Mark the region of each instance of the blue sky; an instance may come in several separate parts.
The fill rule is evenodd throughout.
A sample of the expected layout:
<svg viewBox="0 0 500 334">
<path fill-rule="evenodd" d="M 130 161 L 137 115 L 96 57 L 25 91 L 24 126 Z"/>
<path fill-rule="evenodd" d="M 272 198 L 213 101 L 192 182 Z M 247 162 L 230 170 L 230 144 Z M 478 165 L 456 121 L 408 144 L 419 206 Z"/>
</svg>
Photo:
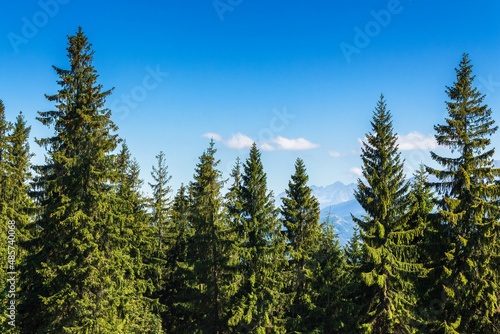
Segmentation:
<svg viewBox="0 0 500 334">
<path fill-rule="evenodd" d="M 372 112 L 381 92 L 386 96 L 409 174 L 422 161 L 430 164 L 428 148 L 447 152 L 434 146 L 433 125 L 443 122 L 445 117 L 445 86 L 453 83 L 462 52 L 469 53 L 477 76 L 476 82 L 493 111 L 493 119 L 500 122 L 500 27 L 498 20 L 500 5 L 499 1 L 480 1 L 473 4 L 469 1 L 304 1 L 221 0 L 111 1 L 93 2 L 77 0 L 3 2 L 0 23 L 0 97 L 6 105 L 7 117 L 12 121 L 21 109 L 32 126 L 32 137 L 44 137 L 52 133 L 35 120 L 36 112 L 54 108 L 43 96 L 57 92 L 56 75 L 51 65 L 67 68 L 66 49 L 67 37 L 82 27 L 96 51 L 94 64 L 100 76 L 99 81 L 105 88 L 116 87 L 107 104 L 114 111 L 113 120 L 141 166 L 143 179 L 150 181 L 149 173 L 160 150 L 165 151 L 174 189 L 191 180 L 198 158 L 209 143 L 208 137 L 214 137 L 223 173 L 227 178 L 237 156 L 246 159 L 249 144 L 255 140 L 261 149 L 270 188 L 277 194 L 286 188 L 296 157 L 304 158 L 313 185 L 325 186 L 338 180 L 347 183 L 356 181 L 360 165 L 360 141 L 369 130 Z M 35 164 L 42 162 L 44 151 L 32 143 Z M 500 147 L 500 139 L 495 135 L 492 146 Z"/>
</svg>

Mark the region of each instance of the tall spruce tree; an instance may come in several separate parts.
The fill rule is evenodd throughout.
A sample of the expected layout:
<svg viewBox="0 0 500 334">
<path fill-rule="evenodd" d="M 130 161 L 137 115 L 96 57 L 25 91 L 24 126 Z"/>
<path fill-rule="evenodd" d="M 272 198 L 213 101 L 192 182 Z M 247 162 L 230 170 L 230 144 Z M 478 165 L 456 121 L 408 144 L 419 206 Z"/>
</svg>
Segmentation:
<svg viewBox="0 0 500 334">
<path fill-rule="evenodd" d="M 292 300 L 287 317 L 287 332 L 309 332 L 317 326 L 310 318 L 316 307 L 313 303 L 312 293 L 313 271 L 316 266 L 314 255 L 318 248 L 320 234 L 319 217 L 320 213 L 319 202 L 312 194 L 312 190 L 307 185 L 308 177 L 303 160 L 299 158 L 295 164 L 295 173 L 291 177 L 286 194 L 282 199 L 281 217 L 283 225 L 286 229 L 286 234 L 290 248 L 289 263 L 291 274 L 291 283 L 289 292 L 292 296 Z"/>
<path fill-rule="evenodd" d="M 166 241 L 166 231 L 169 218 L 170 202 L 169 195 L 171 191 L 169 184 L 171 177 L 168 173 L 168 167 L 165 160 L 165 154 L 161 152 L 156 156 L 157 162 L 157 167 L 153 166 L 153 171 L 151 172 L 151 176 L 156 183 L 149 183 L 152 190 L 152 198 L 150 198 L 149 203 L 151 210 L 151 221 L 154 227 L 155 232 L 156 248 L 158 255 L 161 255 L 163 249 L 168 246 L 168 241 Z"/>
<path fill-rule="evenodd" d="M 452 157 L 443 157 L 431 151 L 432 158 L 442 166 L 442 170 L 427 167 L 428 172 L 438 179 L 434 186 L 441 197 L 438 203 L 442 226 L 440 238 L 446 249 L 443 255 L 442 275 L 439 287 L 444 290 L 445 297 L 442 314 L 436 321 L 435 325 L 444 333 L 500 333 L 500 327 L 498 321 L 499 298 L 498 283 L 499 244 L 498 240 L 500 211 L 499 198 L 500 185 L 495 181 L 500 175 L 500 169 L 494 167 L 494 148 L 489 148 L 491 136 L 498 130 L 491 116 L 491 110 L 484 102 L 485 95 L 481 94 L 473 85 L 474 77 L 468 55 L 464 54 L 456 72 L 456 80 L 446 91 L 450 101 L 446 102 L 448 113 L 445 125 L 435 125 L 437 143 L 457 153 Z"/>
<path fill-rule="evenodd" d="M 150 259 L 150 273 L 149 275 L 155 289 L 151 292 L 151 297 L 158 300 L 161 306 L 162 319 L 166 311 L 165 304 L 166 278 L 169 264 L 167 260 L 167 254 L 170 249 L 170 243 L 168 230 L 168 226 L 170 219 L 170 197 L 171 188 L 169 184 L 171 178 L 168 174 L 168 167 L 165 160 L 165 154 L 161 152 L 156 156 L 158 165 L 152 167 L 151 176 L 155 183 L 148 183 L 152 190 L 152 196 L 149 200 L 150 216 L 150 223 L 153 229 L 153 234 L 152 251 Z"/>
<path fill-rule="evenodd" d="M 232 308 L 229 323 L 233 331 L 244 333 L 261 333 L 265 332 L 278 333 L 284 333 L 284 278 L 285 260 L 284 255 L 286 246 L 272 196 L 272 192 L 267 191 L 267 177 L 263 170 L 261 159 L 261 154 L 254 143 L 250 150 L 250 154 L 244 165 L 240 192 L 241 214 L 236 231 L 240 242 L 236 250 L 238 258 L 238 270 L 241 276 L 236 293 L 231 303 Z"/>
<path fill-rule="evenodd" d="M 227 270 L 230 246 L 228 235 L 229 230 L 223 215 L 223 199 L 221 193 L 223 182 L 221 178 L 222 174 L 217 168 L 219 161 L 215 159 L 216 150 L 212 139 L 209 147 L 202 155 L 195 171 L 194 180 L 189 187 L 191 202 L 189 220 L 194 232 L 190 244 L 188 260 L 193 269 L 192 276 L 194 291 L 193 299 L 194 305 L 193 309 L 195 320 L 194 328 L 203 333 L 219 333 L 227 331 L 227 318 L 222 305 L 226 300 Z"/>
<path fill-rule="evenodd" d="M 362 314 L 360 329 L 366 333 L 411 333 L 410 323 L 414 301 L 411 291 L 412 287 L 407 277 L 408 273 L 418 271 L 420 267 L 407 252 L 413 239 L 418 235 L 418 231 L 409 229 L 404 222 L 403 216 L 405 210 L 408 187 L 403 170 L 403 164 L 398 151 L 397 136 L 393 131 L 391 115 L 387 108 L 382 94 L 375 109 L 371 124 L 373 132 L 368 133 L 362 148 L 363 174 L 364 180 L 359 179 L 355 197 L 367 214 L 363 219 L 354 218 L 360 229 L 360 233 L 366 253 L 361 269 L 364 294 L 361 310 Z"/>
<path fill-rule="evenodd" d="M 132 305 L 137 299 L 137 291 L 131 277 L 133 268 L 126 250 L 122 246 L 122 240 L 114 208 L 115 198 L 113 187 L 118 177 L 113 151 L 117 145 L 116 127 L 110 119 L 111 112 L 103 106 L 111 91 L 104 91 L 96 82 L 98 75 L 92 64 L 94 52 L 80 27 L 77 34 L 69 37 L 68 54 L 70 69 L 54 68 L 59 77 L 60 88 L 57 94 L 46 96 L 48 100 L 56 103 L 56 110 L 39 113 L 38 120 L 43 124 L 54 128 L 54 136 L 37 140 L 38 144 L 47 149 L 46 165 L 35 167 L 39 175 L 37 181 L 38 199 L 42 207 L 36 223 L 40 231 L 37 237 L 37 251 L 28 257 L 23 272 L 23 295 L 20 327 L 23 332 L 112 333 L 123 331 L 127 325 Z"/>
</svg>

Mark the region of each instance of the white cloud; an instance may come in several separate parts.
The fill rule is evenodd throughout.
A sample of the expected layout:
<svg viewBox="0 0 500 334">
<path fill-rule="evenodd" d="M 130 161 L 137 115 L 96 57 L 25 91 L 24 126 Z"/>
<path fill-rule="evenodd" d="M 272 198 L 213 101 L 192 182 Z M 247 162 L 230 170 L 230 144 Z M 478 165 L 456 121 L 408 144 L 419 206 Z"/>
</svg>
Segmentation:
<svg viewBox="0 0 500 334">
<path fill-rule="evenodd" d="M 426 136 L 415 131 L 413 131 L 406 135 L 400 135 L 398 139 L 399 149 L 402 150 L 420 150 L 435 149 L 439 147 L 439 146 L 433 135 L 428 135 Z"/>
<path fill-rule="evenodd" d="M 304 138 L 293 139 L 289 139 L 284 137 L 279 136 L 277 137 L 272 139 L 272 142 L 278 145 L 278 149 L 283 150 L 307 150 L 316 148 L 320 146 L 319 144 L 316 144 L 309 141 Z"/>
<path fill-rule="evenodd" d="M 266 142 L 257 142 L 259 148 L 263 151 L 290 150 L 307 150 L 316 148 L 321 145 L 313 143 L 304 138 L 290 139 L 284 137 L 278 136 Z M 216 141 L 221 142 L 227 147 L 235 149 L 246 149 L 251 147 L 255 141 L 247 135 L 240 133 L 233 134 L 230 139 L 224 139 L 220 134 L 209 132 L 202 135 L 201 137 L 212 138 Z"/>
<path fill-rule="evenodd" d="M 238 134 L 233 134 L 231 138 L 228 140 L 224 141 L 224 144 L 228 147 L 236 149 L 244 149 L 249 148 L 253 145 L 254 141 L 249 137 L 241 133 L 236 133 Z"/>
<path fill-rule="evenodd" d="M 259 146 L 261 150 L 266 151 L 274 151 L 276 148 L 268 143 L 262 142 L 264 143 L 259 143 Z"/>
<path fill-rule="evenodd" d="M 362 175 L 362 169 L 357 167 L 354 167 L 350 168 L 349 172 L 355 175 L 360 176 Z"/>
<path fill-rule="evenodd" d="M 340 153 L 336 151 L 331 150 L 328 152 L 331 157 L 337 158 L 341 157 L 341 154 Z"/>
<path fill-rule="evenodd" d="M 202 137 L 205 137 L 211 139 L 213 138 L 215 141 L 222 141 L 222 136 L 218 134 L 209 132 L 202 135 Z"/>
</svg>

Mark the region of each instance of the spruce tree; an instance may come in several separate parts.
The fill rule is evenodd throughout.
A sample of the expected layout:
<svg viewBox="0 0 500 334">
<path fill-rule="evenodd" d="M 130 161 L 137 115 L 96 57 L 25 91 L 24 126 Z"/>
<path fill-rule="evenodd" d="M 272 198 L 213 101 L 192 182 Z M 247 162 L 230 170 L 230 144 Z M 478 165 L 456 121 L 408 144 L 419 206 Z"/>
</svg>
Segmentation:
<svg viewBox="0 0 500 334">
<path fill-rule="evenodd" d="M 166 314 L 165 302 L 166 282 L 166 278 L 169 264 L 167 260 L 167 255 L 170 249 L 170 243 L 168 230 L 170 219 L 170 200 L 169 195 L 171 191 L 169 184 L 171 178 L 168 174 L 168 168 L 166 164 L 164 152 L 160 152 L 157 156 L 157 166 L 152 167 L 151 176 L 155 183 L 148 183 L 152 190 L 152 196 L 149 200 L 150 216 L 150 221 L 153 231 L 153 238 L 150 262 L 150 275 L 154 288 L 151 294 L 151 297 L 158 300 L 161 306 L 162 319 Z"/>
<path fill-rule="evenodd" d="M 407 200 L 408 204 L 404 219 L 406 226 L 409 230 L 419 231 L 417 236 L 413 239 L 409 248 L 413 252 L 412 256 L 415 262 L 423 265 L 420 271 L 410 276 L 410 282 L 413 284 L 415 291 L 414 299 L 417 307 L 414 311 L 413 324 L 418 330 L 418 332 L 424 332 L 428 329 L 427 325 L 428 315 L 432 310 L 429 307 L 434 296 L 428 292 L 433 291 L 432 287 L 435 283 L 435 277 L 433 277 L 434 255 L 437 246 L 439 248 L 439 241 L 436 241 L 436 233 L 431 219 L 433 210 L 435 206 L 435 201 L 433 193 L 428 184 L 428 176 L 422 164 L 419 169 L 414 173 Z"/>
<path fill-rule="evenodd" d="M 165 161 L 165 154 L 161 151 L 156 157 L 158 162 L 156 167 L 152 167 L 151 175 L 155 183 L 149 183 L 152 190 L 152 198 L 148 201 L 151 209 L 151 221 L 154 227 L 155 232 L 156 248 L 159 256 L 168 243 L 165 239 L 169 216 L 170 202 L 169 195 L 171 191 L 171 188 L 168 183 L 170 182 L 171 178 L 168 174 L 168 167 Z"/>
<path fill-rule="evenodd" d="M 12 134 L 8 138 L 8 151 L 7 160 L 9 171 L 9 188 L 5 194 L 7 196 L 8 206 L 7 217 L 15 222 L 16 236 L 16 268 L 22 262 L 26 255 L 28 244 L 36 233 L 31 224 L 32 216 L 34 212 L 34 204 L 29 196 L 30 192 L 30 183 L 32 178 L 31 165 L 30 161 L 33 155 L 30 151 L 28 140 L 31 128 L 27 126 L 24 116 L 20 113 L 17 118 L 12 130 Z"/>
<path fill-rule="evenodd" d="M 55 134 L 51 137 L 36 140 L 38 144 L 47 149 L 46 164 L 35 168 L 38 172 L 36 188 L 41 208 L 36 224 L 40 231 L 37 237 L 37 251 L 29 255 L 22 273 L 24 281 L 22 287 L 23 295 L 20 327 L 23 332 L 112 333 L 123 331 L 129 322 L 136 321 L 129 317 L 139 294 L 132 280 L 134 268 L 124 247 L 119 225 L 120 218 L 116 217 L 114 184 L 119 177 L 113 152 L 117 145 L 116 127 L 110 119 L 111 112 L 103 106 L 111 91 L 102 91 L 102 86 L 96 83 L 98 75 L 92 64 L 94 52 L 80 27 L 77 34 L 69 37 L 68 54 L 70 69 L 54 68 L 59 77 L 60 88 L 57 94 L 46 96 L 49 101 L 56 103 L 56 110 L 39 113 L 38 120 L 44 125 L 53 127 Z"/>
<path fill-rule="evenodd" d="M 308 329 L 302 332 L 315 333 L 346 333 L 347 324 L 354 314 L 346 313 L 347 309 L 344 301 L 345 289 L 347 282 L 347 275 L 345 260 L 339 242 L 338 238 L 333 227 L 328 221 L 321 224 L 317 247 L 313 255 L 314 265 L 312 272 L 313 279 L 310 290 L 311 302 L 315 307 L 310 310 Z"/>
<path fill-rule="evenodd" d="M 227 193 L 225 199 L 226 214 L 232 228 L 235 229 L 241 226 L 241 221 L 243 214 L 242 180 L 241 167 L 241 162 L 239 158 L 237 158 L 236 163 L 231 172 L 230 177 L 232 178 L 233 182 L 229 188 Z"/>
<path fill-rule="evenodd" d="M 452 157 L 443 157 L 431 151 L 432 158 L 442 166 L 442 170 L 427 167 L 428 172 L 438 179 L 434 186 L 441 197 L 438 203 L 442 227 L 440 238 L 446 248 L 442 258 L 442 274 L 439 286 L 445 294 L 442 315 L 434 322 L 442 333 L 500 333 L 497 316 L 499 307 L 498 274 L 499 244 L 498 240 L 500 211 L 499 206 L 499 197 L 500 185 L 495 181 L 500 175 L 500 169 L 494 167 L 494 149 L 489 147 L 491 136 L 498 130 L 491 115 L 491 109 L 484 103 L 485 95 L 481 94 L 474 85 L 474 76 L 468 55 L 464 54 L 456 72 L 456 81 L 446 91 L 449 99 L 446 103 L 448 112 L 445 125 L 435 125 L 435 138 L 440 145 L 447 147 L 456 155 Z"/>
<path fill-rule="evenodd" d="M 421 165 L 419 169 L 413 174 L 413 178 L 408 195 L 408 205 L 406 213 L 406 224 L 409 229 L 418 229 L 423 230 L 429 228 L 429 221 L 430 215 L 435 206 L 433 193 L 429 185 L 427 174 L 423 165 Z M 425 238 L 420 237 L 413 240 L 414 243 L 423 243 Z"/>
<path fill-rule="evenodd" d="M 237 291 L 231 302 L 232 309 L 229 324 L 233 331 L 244 333 L 259 333 L 263 332 L 284 333 L 284 287 L 285 283 L 283 271 L 285 267 L 285 261 L 284 254 L 286 246 L 272 196 L 272 192 L 267 192 L 267 177 L 263 170 L 260 153 L 254 143 L 249 156 L 244 165 L 244 171 L 241 182 L 241 197 L 238 201 L 241 205 L 241 216 L 236 230 L 237 236 L 240 242 L 236 250 L 238 258 L 238 270 L 241 276 L 241 280 L 238 284 Z"/>
<path fill-rule="evenodd" d="M 343 255 L 345 263 L 344 273 L 345 275 L 345 282 L 341 297 L 343 302 L 341 313 L 341 319 L 343 319 L 345 329 L 344 333 L 359 333 L 358 325 L 360 317 L 362 316 L 360 308 L 364 304 L 363 299 L 365 296 L 359 292 L 365 289 L 365 284 L 362 280 L 361 276 L 362 270 L 362 264 L 366 262 L 366 250 L 363 246 L 360 233 L 358 226 L 354 226 L 354 233 L 343 249 Z"/>
<path fill-rule="evenodd" d="M 363 248 L 361 240 L 360 232 L 359 231 L 359 227 L 354 226 L 354 232 L 352 236 L 347 243 L 344 248 L 344 252 L 346 261 L 346 264 L 350 266 L 355 267 L 359 266 L 359 264 L 363 262 Z"/>
<path fill-rule="evenodd" d="M 287 332 L 310 332 L 317 325 L 309 319 L 316 307 L 313 303 L 311 287 L 313 280 L 313 271 L 316 266 L 314 256 L 318 249 L 320 233 L 319 220 L 320 209 L 318 200 L 312 195 L 312 190 L 307 185 L 308 177 L 303 160 L 299 158 L 295 164 L 295 172 L 292 176 L 286 191 L 286 195 L 282 200 L 281 216 L 283 225 L 286 229 L 286 234 L 290 248 L 289 263 L 289 269 L 291 273 L 291 285 L 289 291 L 293 299 L 287 317 Z"/>
<path fill-rule="evenodd" d="M 170 213 L 170 220 L 166 230 L 167 240 L 168 246 L 166 252 L 166 263 L 164 279 L 164 286 L 159 290 L 160 298 L 159 300 L 163 307 L 162 315 L 163 327 L 167 333 L 182 333 L 186 332 L 186 328 L 190 328 L 192 320 L 191 313 L 191 304 L 188 297 L 192 295 L 192 289 L 188 282 L 192 270 L 189 266 L 188 255 L 188 246 L 193 234 L 193 230 L 190 226 L 189 219 L 190 202 L 187 188 L 182 184 L 172 202 Z"/>
<path fill-rule="evenodd" d="M 19 275 L 5 277 L 5 272 L 17 272 L 27 253 L 28 243 L 35 231 L 31 229 L 31 218 L 33 211 L 33 204 L 29 196 L 29 183 L 31 179 L 31 169 L 30 160 L 32 156 L 29 149 L 28 139 L 31 128 L 26 126 L 26 122 L 21 112 L 7 136 L 1 136 L 7 145 L 0 145 L 5 149 L 2 153 L 2 173 L 0 177 L 2 181 L 1 193 L 2 211 L 1 246 L 2 266 L 1 271 L 2 280 L 0 284 L 1 290 L 0 319 L 0 328 L 2 332 L 8 333 L 15 332 L 15 328 L 7 323 L 15 319 L 3 317 L 7 314 L 7 308 L 11 302 L 6 300 L 9 286 L 5 286 L 6 278 L 15 279 L 17 296 L 19 296 Z M 0 100 L 0 112 L 3 107 Z M 8 124 L 0 121 L 1 124 Z M 0 126 L 6 130 L 5 126 Z M 7 235 L 9 238 L 7 243 Z"/>
<path fill-rule="evenodd" d="M 119 233 L 118 246 L 125 259 L 125 278 L 133 285 L 130 289 L 136 293 L 130 295 L 126 305 L 124 332 L 133 333 L 157 333 L 161 328 L 161 319 L 153 310 L 158 308 L 154 300 L 149 299 L 153 294 L 154 287 L 151 281 L 151 273 L 154 269 L 154 256 L 153 252 L 155 243 L 153 227 L 150 222 L 146 211 L 147 203 L 141 191 L 143 182 L 140 178 L 140 168 L 136 160 L 132 159 L 127 145 L 123 143 L 122 148 L 117 157 L 117 163 L 118 181 L 116 187 L 116 197 L 113 207 L 115 211 L 115 218 L 118 223 Z"/>
<path fill-rule="evenodd" d="M 227 322 L 222 303 L 227 299 L 225 295 L 227 282 L 226 276 L 229 259 L 229 249 L 228 230 L 223 214 L 223 199 L 221 193 L 223 182 L 221 178 L 222 174 L 217 168 L 219 161 L 215 159 L 216 150 L 212 139 L 209 147 L 202 155 L 195 171 L 194 180 L 190 185 L 190 202 L 189 220 L 194 233 L 190 241 L 190 246 L 188 250 L 189 264 L 192 269 L 192 283 L 194 288 L 192 298 L 195 323 L 193 328 L 204 333 L 218 333 L 226 331 Z"/>
<path fill-rule="evenodd" d="M 412 240 L 418 235 L 419 231 L 409 229 L 404 222 L 403 215 L 405 210 L 408 187 L 403 170 L 403 163 L 398 151 L 397 136 L 393 131 L 391 116 L 382 94 L 375 110 L 371 124 L 373 132 L 367 134 L 362 150 L 363 174 L 364 180 L 359 179 L 355 197 L 366 212 L 364 219 L 354 219 L 360 228 L 360 233 L 366 255 L 361 265 L 361 276 L 364 287 L 361 309 L 360 329 L 366 333 L 404 333 L 411 332 L 410 323 L 414 301 L 411 285 L 408 278 L 409 273 L 418 271 L 420 267 L 408 252 Z"/>
</svg>

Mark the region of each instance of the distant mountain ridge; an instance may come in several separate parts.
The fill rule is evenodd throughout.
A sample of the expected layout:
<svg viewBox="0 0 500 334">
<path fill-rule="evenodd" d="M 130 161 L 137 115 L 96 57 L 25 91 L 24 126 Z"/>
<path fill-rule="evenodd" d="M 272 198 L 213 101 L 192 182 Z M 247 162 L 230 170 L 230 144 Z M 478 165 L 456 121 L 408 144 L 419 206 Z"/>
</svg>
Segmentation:
<svg viewBox="0 0 500 334">
<path fill-rule="evenodd" d="M 320 211 L 320 222 L 328 222 L 335 227 L 336 231 L 335 233 L 338 235 L 340 244 L 344 246 L 354 233 L 354 228 L 355 224 L 352 218 L 351 214 L 358 218 L 359 218 L 366 213 L 359 204 L 356 199 L 352 199 L 352 200 L 342 203 L 330 206 L 325 208 Z"/>
<path fill-rule="evenodd" d="M 334 183 L 327 186 L 317 186 L 313 185 L 309 187 L 312 189 L 312 194 L 317 198 L 320 204 L 320 208 L 322 209 L 332 205 L 341 204 L 339 203 L 347 202 L 354 199 L 353 193 L 356 188 L 356 184 L 352 183 L 346 185 L 339 181 Z M 286 196 L 285 192 L 281 192 L 275 199 L 277 204 L 281 206 L 281 198 Z"/>
<path fill-rule="evenodd" d="M 329 216 L 329 223 L 335 227 L 341 245 L 345 245 L 352 236 L 354 232 L 355 223 L 352 219 L 351 214 L 360 219 L 365 213 L 362 208 L 354 197 L 354 193 L 357 186 L 354 182 L 346 185 L 339 181 L 328 186 L 310 186 L 312 193 L 318 200 L 320 204 L 320 223 L 325 222 Z M 277 206 L 281 206 L 281 198 L 285 196 L 285 191 L 276 197 L 276 202 Z M 500 160 L 494 160 L 494 168 L 500 168 Z M 428 182 L 438 182 L 437 178 L 430 176 Z M 411 183 L 415 177 L 411 177 L 407 180 Z"/>
</svg>

